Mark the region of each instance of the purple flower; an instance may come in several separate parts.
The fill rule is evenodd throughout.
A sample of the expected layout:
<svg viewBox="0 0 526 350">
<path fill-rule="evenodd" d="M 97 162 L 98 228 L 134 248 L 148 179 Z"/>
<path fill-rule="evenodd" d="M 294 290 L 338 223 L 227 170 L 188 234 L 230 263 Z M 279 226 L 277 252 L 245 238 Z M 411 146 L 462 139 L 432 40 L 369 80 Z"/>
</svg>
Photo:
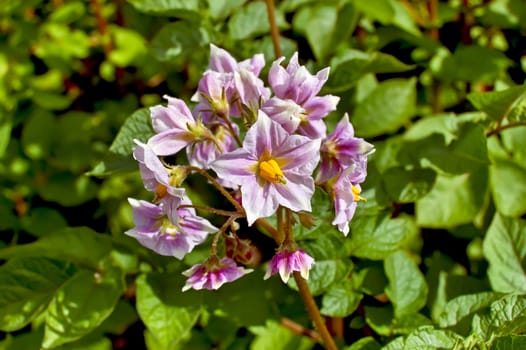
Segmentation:
<svg viewBox="0 0 526 350">
<path fill-rule="evenodd" d="M 293 101 L 305 110 L 305 115 L 298 127 L 298 131 L 303 134 L 312 138 L 317 138 L 324 137 L 326 132 L 325 124 L 321 120 L 330 112 L 336 109 L 339 98 L 331 95 L 317 96 L 323 85 L 328 80 L 329 68 L 326 68 L 320 71 L 314 76 L 308 72 L 305 66 L 300 66 L 298 62 L 298 56 L 297 51 L 291 58 L 286 69 L 281 66 L 284 57 L 278 59 L 274 61 L 270 69 L 268 79 L 276 97 L 285 100 L 289 99 Z"/>
<path fill-rule="evenodd" d="M 148 144 L 156 155 L 162 156 L 173 155 L 194 142 L 200 140 L 209 138 L 210 132 L 200 121 L 195 119 L 185 103 L 185 102 L 179 99 L 170 97 L 165 95 L 164 97 L 169 101 L 166 107 L 159 105 L 150 108 L 153 128 L 157 134 L 152 137 L 148 140 Z"/>
<path fill-rule="evenodd" d="M 329 180 L 337 175 L 346 168 L 354 164 L 360 163 L 360 169 L 366 169 L 367 156 L 374 152 L 374 147 L 363 139 L 354 137 L 354 130 L 347 114 L 345 114 L 337 125 L 333 133 L 326 138 L 322 143 L 320 152 L 321 158 L 320 168 L 317 177 L 317 181 L 324 182 Z M 362 172 L 363 179 L 356 182 L 360 183 L 364 181 L 366 173 Z"/>
<path fill-rule="evenodd" d="M 178 208 L 183 204 L 191 204 L 188 198 L 169 197 L 169 200 L 165 200 L 156 205 L 146 201 L 129 198 L 128 200 L 132 208 L 133 218 L 136 226 L 124 233 L 135 238 L 144 246 L 156 252 L 161 255 L 172 256 L 181 259 L 197 245 L 203 242 L 209 233 L 216 232 L 218 229 L 209 223 L 207 220 L 197 216 L 193 208 Z"/>
<path fill-rule="evenodd" d="M 217 72 L 228 73 L 232 73 L 237 70 L 241 69 L 249 71 L 256 76 L 258 76 L 265 64 L 264 54 L 255 54 L 252 58 L 242 61 L 238 63 L 234 57 L 230 55 L 227 51 L 212 44 L 210 46 L 210 56 L 209 69 Z"/>
<path fill-rule="evenodd" d="M 215 290 L 221 287 L 224 283 L 231 282 L 253 271 L 252 269 L 247 269 L 236 265 L 235 261 L 230 258 L 226 257 L 220 260 L 216 255 L 212 255 L 202 264 L 197 264 L 182 273 L 189 278 L 181 290 L 186 291 L 192 288 L 196 290 L 206 289 L 211 290 Z"/>
<path fill-rule="evenodd" d="M 210 164 L 219 156 L 224 153 L 231 151 L 238 147 L 234 138 L 223 124 L 216 124 L 210 127 L 214 139 L 205 140 L 196 143 L 186 149 L 188 159 L 190 164 L 204 169 L 208 169 Z M 233 130 L 237 133 L 239 133 L 237 125 L 232 123 Z"/>
<path fill-rule="evenodd" d="M 214 116 L 219 117 L 219 119 L 228 117 L 230 113 L 230 105 L 235 93 L 233 77 L 233 73 L 222 73 L 214 71 L 207 71 L 203 76 L 199 82 L 197 91 L 194 95 L 191 100 L 198 103 L 194 109 L 194 114 L 202 118 L 205 123 L 208 123 L 214 121 Z"/>
<path fill-rule="evenodd" d="M 311 205 L 310 201 L 314 191 L 314 182 L 311 175 L 319 160 L 319 150 L 320 140 L 313 140 L 300 135 L 289 135 L 286 130 L 277 123 L 271 120 L 264 112 L 260 111 L 257 121 L 247 132 L 243 143 L 243 147 L 222 155 L 209 166 L 218 174 L 219 179 L 226 179 L 235 184 L 241 186 L 242 204 L 246 213 L 248 224 L 251 225 L 256 219 L 272 215 L 280 205 L 295 211 L 311 211 Z"/>
<path fill-rule="evenodd" d="M 360 164 L 356 164 L 345 169 L 340 175 L 334 184 L 332 190 L 332 195 L 334 203 L 335 213 L 335 217 L 331 224 L 338 226 L 337 227 L 346 237 L 349 232 L 349 224 L 354 215 L 358 202 L 366 199 L 360 196 L 361 190 L 359 183 L 363 181 L 365 177 L 365 169 L 360 166 Z"/>
<path fill-rule="evenodd" d="M 270 95 L 270 90 L 264 86 L 263 81 L 250 71 L 241 69 L 241 70 L 235 72 L 234 77 L 235 87 L 241 104 L 245 106 L 244 110 L 250 110 L 255 119 L 257 116 L 257 111 L 262 103 L 269 99 Z"/>
<path fill-rule="evenodd" d="M 302 250 L 298 248 L 292 249 L 287 247 L 279 251 L 274 256 L 269 263 L 264 279 L 268 279 L 270 276 L 279 272 L 281 278 L 284 283 L 287 283 L 291 273 L 298 271 L 304 279 L 308 279 L 310 269 L 314 263 L 314 259 Z"/>
<path fill-rule="evenodd" d="M 186 172 L 176 168 L 170 170 L 165 167 L 151 148 L 146 144 L 142 143 L 137 140 L 133 140 L 137 145 L 133 152 L 133 156 L 139 163 L 139 167 L 142 179 L 146 189 L 151 192 L 155 192 L 158 198 L 161 199 L 167 194 L 178 197 L 181 197 L 185 195 L 185 189 L 178 187 L 183 181 L 186 176 Z"/>
</svg>

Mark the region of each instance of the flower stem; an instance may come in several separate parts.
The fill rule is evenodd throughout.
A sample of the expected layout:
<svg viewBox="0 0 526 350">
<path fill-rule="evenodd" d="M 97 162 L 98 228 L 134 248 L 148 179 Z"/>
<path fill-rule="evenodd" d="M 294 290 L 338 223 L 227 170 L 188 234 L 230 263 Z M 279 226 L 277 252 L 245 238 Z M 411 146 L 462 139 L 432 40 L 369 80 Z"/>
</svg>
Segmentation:
<svg viewBox="0 0 526 350">
<path fill-rule="evenodd" d="M 276 21 L 274 1 L 272 0 L 266 0 L 268 19 L 269 21 L 272 40 L 274 51 L 276 58 L 278 58 L 282 56 L 282 52 L 280 47 L 279 38 L 279 32 Z"/>
<path fill-rule="evenodd" d="M 227 191 L 206 171 L 200 168 L 192 166 L 187 167 L 190 171 L 194 171 L 205 177 L 227 200 L 231 202 L 238 212 L 244 216 L 246 215 L 244 210 L 240 203 L 233 198 L 231 194 Z"/>
<path fill-rule="evenodd" d="M 206 206 L 184 204 L 179 206 L 179 208 L 192 208 L 212 213 L 213 214 L 224 216 L 231 216 L 236 214 L 240 214 L 238 212 L 228 211 L 218 209 Z"/>
<path fill-rule="evenodd" d="M 326 349 L 331 350 L 336 350 L 338 349 L 325 324 L 324 320 L 321 315 L 314 299 L 309 289 L 305 279 L 304 280 L 299 271 L 294 271 L 293 274 L 296 283 L 298 287 L 299 293 L 306 307 L 310 317 L 314 324 L 322 339 Z"/>
</svg>

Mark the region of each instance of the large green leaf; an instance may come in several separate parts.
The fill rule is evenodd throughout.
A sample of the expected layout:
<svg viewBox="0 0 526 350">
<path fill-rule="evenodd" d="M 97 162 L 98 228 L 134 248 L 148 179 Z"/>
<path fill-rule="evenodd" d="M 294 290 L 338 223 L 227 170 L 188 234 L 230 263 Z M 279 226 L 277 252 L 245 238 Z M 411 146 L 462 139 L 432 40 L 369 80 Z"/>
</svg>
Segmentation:
<svg viewBox="0 0 526 350">
<path fill-rule="evenodd" d="M 438 317 L 438 323 L 441 328 L 447 328 L 455 325 L 465 318 L 474 313 L 489 306 L 493 302 L 501 297 L 501 294 L 493 292 L 481 292 L 481 293 L 461 295 L 449 301 L 444 305 L 442 314 Z"/>
<path fill-rule="evenodd" d="M 472 82 L 483 82 L 492 83 L 512 62 L 501 52 L 495 49 L 474 45 L 469 46 L 459 46 L 452 55 L 448 55 L 433 69 L 438 77 L 446 81 L 453 81 L 458 80 Z M 479 58 L 484 56 L 484 60 Z"/>
<path fill-rule="evenodd" d="M 511 335 L 500 337 L 496 338 L 491 348 L 491 349 L 496 350 L 511 350 L 522 349 L 526 348 L 526 336 L 522 335 L 516 335 L 518 336 Z"/>
<path fill-rule="evenodd" d="M 399 317 L 408 314 L 415 313 L 421 309 L 426 303 L 428 291 L 428 287 L 423 275 L 414 261 L 403 251 L 398 251 L 388 256 L 384 262 L 385 270 L 389 283 L 386 289 L 386 293 L 393 304 L 395 316 Z"/>
<path fill-rule="evenodd" d="M 253 326 L 248 329 L 257 336 L 254 339 L 250 346 L 250 350 L 265 350 L 269 349 L 278 350 L 307 350 L 312 348 L 313 342 L 307 338 L 294 333 L 277 322 L 272 320 L 267 320 L 264 326 Z"/>
<path fill-rule="evenodd" d="M 267 9 L 264 2 L 250 2 L 233 13 L 228 23 L 228 30 L 231 38 L 235 40 L 242 40 L 252 38 L 259 35 L 269 33 L 270 29 L 267 13 Z M 276 9 L 276 21 L 279 27 L 282 28 L 287 25 L 283 17 L 283 15 Z"/>
<path fill-rule="evenodd" d="M 407 80 L 397 79 L 388 80 L 379 84 L 377 88 L 370 93 L 357 107 L 352 117 L 352 122 L 356 130 L 357 135 L 365 137 L 371 137 L 381 135 L 381 134 L 394 132 L 407 123 L 414 114 L 416 102 L 416 80 L 413 78 Z"/>
<path fill-rule="evenodd" d="M 193 15 L 197 17 L 199 8 L 199 0 L 126 0 L 130 3 L 139 11 L 144 13 L 164 16 L 187 17 Z"/>
<path fill-rule="evenodd" d="M 526 168 L 515 162 L 509 159 L 499 158 L 495 158 L 490 169 L 490 181 L 492 194 L 497 210 L 502 214 L 506 216 L 517 217 L 526 213 L 526 181 Z"/>
<path fill-rule="evenodd" d="M 110 152 L 124 156 L 130 156 L 135 146 L 134 139 L 137 139 L 142 142 L 146 142 L 154 133 L 151 124 L 150 113 L 147 107 L 136 111 L 126 119 L 114 140 L 109 149 Z"/>
<path fill-rule="evenodd" d="M 194 292 L 183 293 L 181 290 L 183 278 L 178 274 L 158 274 L 153 273 L 146 275 L 142 275 L 136 280 L 137 286 L 137 303 L 136 308 L 141 319 L 156 341 L 163 349 L 170 349 L 184 338 L 197 321 L 201 313 L 202 295 Z"/>
<path fill-rule="evenodd" d="M 455 333 L 445 330 L 435 329 L 431 326 L 422 326 L 405 337 L 399 337 L 382 348 L 382 350 L 417 350 L 424 349 L 428 350 L 439 349 L 455 349 L 457 345 L 462 345 L 462 338 Z"/>
<path fill-rule="evenodd" d="M 526 293 L 526 273 L 524 268 L 524 264 L 526 256 L 526 220 L 515 219 L 496 214 L 488 230 L 484 240 L 483 249 L 484 255 L 489 262 L 488 275 L 493 290 L 506 293 Z"/>
<path fill-rule="evenodd" d="M 108 270 L 101 272 L 96 272 L 85 270 L 80 270 L 57 292 L 47 309 L 45 331 L 42 345 L 44 349 L 49 349 L 81 338 L 96 329 L 113 311 L 124 289 L 123 279 L 117 270 Z"/>
<path fill-rule="evenodd" d="M 351 49 L 347 49 L 331 60 L 331 65 L 332 71 L 329 79 L 325 87 L 331 91 L 343 91 L 349 89 L 357 83 L 360 78 L 369 73 L 391 73 L 407 71 L 413 68 L 413 66 L 405 64 L 393 56 L 380 52 L 367 52 Z"/>
<path fill-rule="evenodd" d="M 446 175 L 438 175 L 431 191 L 424 196 L 417 200 L 415 210 L 417 223 L 421 226 L 436 228 L 449 228 L 472 222 L 480 211 L 484 204 L 488 179 L 488 170 L 486 166 L 483 166 L 478 169 L 466 174 L 452 176 Z"/>
<path fill-rule="evenodd" d="M 347 2 L 343 3 L 317 3 L 312 6 L 306 6 L 299 10 L 295 16 L 293 22 L 293 26 L 296 31 L 303 33 L 306 37 L 318 61 L 324 62 L 327 58 L 336 48 L 340 42 L 346 40 L 356 25 L 358 14 L 352 3 Z M 316 27 L 316 31 L 311 29 Z"/>
<path fill-rule="evenodd" d="M 495 337 L 523 334 L 526 330 L 526 295 L 521 295 L 513 294 L 504 297 L 496 301 L 490 305 L 489 313 L 479 317 L 474 317 L 473 322 L 473 332 L 480 338 L 489 340 Z"/>
<path fill-rule="evenodd" d="M 323 296 L 320 312 L 325 315 L 335 317 L 345 317 L 350 315 L 358 308 L 359 304 L 363 297 L 363 294 L 355 290 L 351 281 L 347 279 L 330 287 Z"/>
<path fill-rule="evenodd" d="M 480 93 L 482 92 L 474 92 L 468 95 L 468 99 L 477 109 L 486 113 L 491 120 L 498 120 L 508 114 L 513 104 L 526 90 L 525 86 L 517 86 L 505 90 L 488 92 Z"/>
<path fill-rule="evenodd" d="M 390 218 L 390 213 L 384 212 L 379 215 L 375 213 L 371 213 L 371 215 L 364 215 L 356 216 L 351 223 L 350 244 L 351 242 L 351 254 L 357 257 L 375 260 L 382 260 L 405 245 L 407 239 L 418 235 L 418 228 L 413 220 L 410 216 L 401 215 L 396 218 Z"/>
<path fill-rule="evenodd" d="M 97 233 L 90 229 L 85 227 L 69 227 L 47 235 L 32 243 L 18 245 L 0 249 L 0 259 L 7 259 L 15 257 L 46 257 L 61 260 L 69 261 L 96 268 L 101 260 L 108 255 L 111 249 L 111 240 L 109 236 Z"/>
<path fill-rule="evenodd" d="M 177 21 L 179 22 L 165 24 L 157 33 L 151 42 L 151 50 L 155 57 L 160 60 L 173 63 L 178 57 L 187 57 L 193 54 L 197 50 L 204 50 L 204 46 L 209 42 L 208 34 L 199 26 L 196 23 L 188 21 Z"/>
<path fill-rule="evenodd" d="M 0 267 L 0 284 L 2 287 L 0 290 L 0 330 L 7 332 L 11 332 L 21 329 L 43 310 L 51 299 L 54 293 L 70 276 L 72 272 L 71 266 L 58 261 L 51 260 L 43 258 L 14 258 Z"/>
<path fill-rule="evenodd" d="M 394 202 L 403 203 L 407 203 L 414 202 L 429 192 L 436 178 L 436 174 L 433 170 L 415 168 L 408 170 L 401 167 L 389 168 L 385 173 L 382 174 L 383 185 L 386 191 Z"/>
</svg>

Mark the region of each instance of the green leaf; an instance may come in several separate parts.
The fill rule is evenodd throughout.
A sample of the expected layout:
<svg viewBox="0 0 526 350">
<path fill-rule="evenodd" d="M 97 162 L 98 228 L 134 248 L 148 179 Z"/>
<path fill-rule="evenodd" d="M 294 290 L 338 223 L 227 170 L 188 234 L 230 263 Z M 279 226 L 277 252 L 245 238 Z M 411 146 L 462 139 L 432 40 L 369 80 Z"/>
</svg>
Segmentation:
<svg viewBox="0 0 526 350">
<path fill-rule="evenodd" d="M 80 270 L 56 293 L 47 310 L 44 338 L 42 345 L 45 350 L 79 339 L 88 334 L 100 325 L 112 312 L 124 289 L 123 278 L 114 271 L 95 272 L 86 270 Z"/>
<path fill-rule="evenodd" d="M 53 145 L 56 140 L 55 131 L 56 123 L 54 115 L 46 111 L 40 111 L 42 112 L 32 114 L 26 122 L 25 122 L 21 140 L 26 155 L 32 159 L 40 159 L 46 157 L 50 154 Z"/>
<path fill-rule="evenodd" d="M 390 213 L 384 212 L 381 214 L 364 215 L 356 216 L 351 223 L 351 231 L 350 235 L 351 253 L 354 256 L 374 260 L 382 260 L 397 250 L 404 246 L 407 238 L 412 237 L 418 234 L 418 228 L 410 216 L 401 215 L 396 218 L 390 218 Z"/>
<path fill-rule="evenodd" d="M 394 0 L 374 0 L 368 1 L 354 0 L 353 3 L 371 19 L 375 19 L 384 24 L 392 24 L 416 36 L 422 35 L 407 10 L 402 4 Z"/>
<path fill-rule="evenodd" d="M 526 201 L 523 199 L 526 198 L 526 168 L 511 160 L 502 158 L 495 158 L 490 168 L 490 182 L 492 194 L 497 209 L 502 215 L 513 217 L 518 217 L 526 213 Z"/>
<path fill-rule="evenodd" d="M 494 291 L 506 293 L 526 293 L 526 276 L 524 268 L 524 263 L 526 256 L 526 220 L 515 219 L 496 214 L 487 232 L 483 245 L 483 252 L 489 263 L 488 276 Z"/>
<path fill-rule="evenodd" d="M 394 312 L 397 317 L 407 314 L 415 313 L 423 307 L 426 303 L 428 288 L 425 280 L 421 272 L 415 262 L 403 251 L 398 251 L 388 256 L 384 262 L 386 275 L 389 281 L 389 284 L 386 289 L 386 293 L 393 304 L 394 308 Z"/>
<path fill-rule="evenodd" d="M 143 108 L 136 111 L 126 119 L 110 147 L 109 151 L 115 154 L 126 156 L 131 155 L 135 146 L 134 139 L 137 139 L 142 142 L 146 142 L 154 133 L 151 125 L 151 121 L 149 109 Z"/>
<path fill-rule="evenodd" d="M 440 146 L 431 142 L 429 147 L 423 147 L 418 153 L 422 159 L 421 164 L 452 174 L 460 174 L 473 171 L 481 167 L 489 164 L 487 148 L 487 141 L 483 127 L 476 124 L 468 123 L 462 125 L 458 134 L 458 138 L 446 147 Z"/>
<path fill-rule="evenodd" d="M 431 326 L 423 326 L 414 331 L 404 338 L 398 338 L 383 347 L 382 350 L 419 350 L 426 349 L 424 350 L 443 349 L 453 349 L 462 343 L 462 338 L 453 332 L 435 329 Z"/>
<path fill-rule="evenodd" d="M 438 323 L 441 328 L 451 327 L 457 324 L 465 318 L 480 310 L 488 307 L 493 302 L 501 297 L 501 294 L 490 292 L 483 292 L 474 294 L 461 295 L 449 301 L 444 305 L 442 314 L 438 317 Z"/>
<path fill-rule="evenodd" d="M 371 336 L 367 336 L 367 337 L 362 338 L 355 342 L 351 345 L 348 347 L 344 349 L 346 350 L 379 350 L 381 349 L 381 345 Z"/>
<path fill-rule="evenodd" d="M 318 3 L 312 6 L 307 6 L 298 11 L 293 20 L 293 26 L 295 30 L 305 35 L 318 61 L 326 61 L 327 57 L 336 49 L 339 43 L 345 41 L 355 27 L 358 19 L 358 14 L 353 4 L 348 2 L 343 4 Z M 316 27 L 316 31 L 311 29 Z"/>
<path fill-rule="evenodd" d="M 439 78 L 446 81 L 453 81 L 458 80 L 472 82 L 484 82 L 492 84 L 504 71 L 512 63 L 503 53 L 495 49 L 473 45 L 469 46 L 460 46 L 453 54 L 444 58 L 436 73 Z M 484 57 L 483 61 L 479 57 Z"/>
<path fill-rule="evenodd" d="M 74 206 L 79 205 L 95 197 L 97 193 L 97 185 L 93 180 L 86 176 L 76 176 L 69 172 L 62 172 L 60 173 L 53 174 L 47 178 L 47 182 L 40 183 L 37 189 L 40 196 L 48 201 L 56 202 L 64 206 Z"/>
<path fill-rule="evenodd" d="M 85 4 L 81 1 L 70 1 L 72 2 L 65 3 L 61 6 L 57 7 L 51 14 L 48 19 L 55 22 L 68 23 L 72 23 L 80 19 L 85 15 L 86 9 Z"/>
<path fill-rule="evenodd" d="M 264 326 L 252 326 L 248 329 L 257 336 L 254 339 L 250 346 L 250 350 L 265 350 L 269 349 L 278 350 L 307 350 L 312 348 L 313 343 L 309 338 L 300 336 L 300 335 L 294 333 L 277 322 L 272 320 L 267 320 Z"/>
<path fill-rule="evenodd" d="M 31 209 L 28 215 L 21 219 L 22 226 L 24 230 L 36 236 L 41 236 L 57 231 L 66 227 L 67 226 L 67 222 L 63 216 L 61 215 L 59 211 L 50 208 L 44 207 L 39 207 Z"/>
<path fill-rule="evenodd" d="M 516 100 L 526 92 L 526 86 L 516 86 L 505 90 L 486 92 L 483 93 L 477 92 L 470 93 L 467 97 L 468 99 L 475 108 L 486 113 L 490 119 L 495 121 L 500 119 L 510 111 L 512 106 Z"/>
<path fill-rule="evenodd" d="M 138 62 L 145 57 L 147 51 L 145 38 L 135 31 L 115 25 L 109 26 L 110 32 L 113 38 L 114 47 L 108 55 L 108 61 L 119 67 L 125 67 Z"/>
<path fill-rule="evenodd" d="M 352 117 L 352 122 L 356 130 L 357 135 L 367 137 L 371 137 L 393 132 L 397 130 L 405 124 L 414 115 L 416 102 L 416 79 L 412 78 L 407 80 L 397 79 L 388 80 L 379 84 L 377 88 L 370 93 L 357 107 Z"/>
<path fill-rule="evenodd" d="M 34 319 L 46 306 L 51 299 L 54 293 L 70 276 L 72 272 L 70 266 L 61 262 L 42 258 L 14 258 L 0 267 L 0 283 L 2 287 L 0 291 L 0 330 L 7 332 L 12 332 L 21 329 Z"/>
<path fill-rule="evenodd" d="M 429 192 L 436 178 L 436 174 L 433 170 L 416 168 L 409 170 L 407 170 L 401 167 L 389 168 L 385 173 L 382 174 L 383 186 L 393 201 L 400 203 L 409 203 L 414 202 Z"/>
<path fill-rule="evenodd" d="M 351 280 L 345 280 L 330 287 L 324 295 L 322 299 L 322 305 L 320 312 L 324 315 L 335 317 L 345 317 L 350 315 L 358 308 L 359 304 L 363 297 L 363 294 L 354 290 Z"/>
<path fill-rule="evenodd" d="M 424 196 L 417 200 L 415 209 L 417 222 L 419 226 L 435 228 L 451 228 L 463 224 L 469 223 L 473 221 L 483 206 L 485 198 L 488 178 L 488 168 L 484 166 L 473 172 L 454 176 L 442 175 L 438 175 L 431 191 Z"/>
<path fill-rule="evenodd" d="M 230 19 L 228 23 L 228 29 L 230 36 L 234 40 L 242 40 L 252 38 L 262 34 L 270 33 L 270 26 L 268 20 L 266 4 L 262 2 L 250 2 L 235 12 Z M 278 11 L 276 11 L 276 21 L 279 27 L 283 28 L 286 22 L 282 14 Z"/>
<path fill-rule="evenodd" d="M 491 348 L 493 350 L 511 350 L 522 349 L 526 348 L 526 336 L 520 335 L 516 336 L 512 335 L 501 337 L 496 338 Z"/>
<path fill-rule="evenodd" d="M 248 0 L 208 0 L 208 4 L 211 16 L 215 19 L 223 19 L 229 16 L 233 10 L 242 6 Z"/>
<path fill-rule="evenodd" d="M 0 160 L 4 156 L 10 141 L 12 126 L 13 126 L 12 121 L 12 115 L 6 111 L 0 108 Z"/>
<path fill-rule="evenodd" d="M 322 260 L 315 263 L 310 271 L 307 283 L 312 294 L 315 295 L 319 295 L 323 293 L 331 286 L 335 283 L 339 282 L 347 276 L 352 266 L 350 261 L 340 260 Z M 289 282 L 293 287 L 297 288 L 292 278 Z"/>
<path fill-rule="evenodd" d="M 433 134 L 438 134 L 443 135 L 447 146 L 454 140 L 458 138 L 459 129 L 457 116 L 452 113 L 445 114 L 435 115 L 420 119 L 409 128 L 403 136 L 403 139 L 407 141 L 415 141 L 423 139 Z"/>
<path fill-rule="evenodd" d="M 175 60 L 180 57 L 187 57 L 196 51 L 194 50 L 202 50 L 205 45 L 209 42 L 208 34 L 203 29 L 195 23 L 187 21 L 177 21 L 179 22 L 165 24 L 157 33 L 151 42 L 151 49 L 154 56 L 159 60 L 169 62 Z"/>
<path fill-rule="evenodd" d="M 201 296 L 203 295 L 192 292 L 185 293 L 181 292 L 183 278 L 178 274 L 153 274 L 143 275 L 136 279 L 137 287 L 137 303 L 136 308 L 141 319 L 156 341 L 164 349 L 169 349 L 183 339 L 192 328 L 197 321 L 201 313 Z"/>
<path fill-rule="evenodd" d="M 513 294 L 504 297 L 496 301 L 490 305 L 490 312 L 480 317 L 474 317 L 473 324 L 473 330 L 481 339 L 490 339 L 493 337 L 497 337 L 511 335 L 518 335 L 526 332 L 526 296 Z"/>
<path fill-rule="evenodd" d="M 0 249 L 0 259 L 8 259 L 14 257 L 46 257 L 61 260 L 70 261 L 96 268 L 99 262 L 110 252 L 111 246 L 111 241 L 109 236 L 97 233 L 86 227 L 70 227 L 47 235 L 32 243 L 18 245 Z"/>
<path fill-rule="evenodd" d="M 331 74 L 325 88 L 330 91 L 335 92 L 339 92 L 347 90 L 354 86 L 362 77 L 369 73 L 388 73 L 403 72 L 414 68 L 414 66 L 405 64 L 393 56 L 380 52 L 374 52 L 370 53 L 352 49 L 348 49 L 331 60 Z"/>
<path fill-rule="evenodd" d="M 511 122 L 525 122 L 526 120 L 526 94 L 522 94 L 522 95 L 518 97 L 518 98 L 511 107 L 511 109 L 507 115 L 507 119 Z"/>
<path fill-rule="evenodd" d="M 149 14 L 167 16 L 172 16 L 180 18 L 188 17 L 191 14 L 198 15 L 199 5 L 199 0 L 126 0 L 130 3 L 139 11 Z"/>
</svg>

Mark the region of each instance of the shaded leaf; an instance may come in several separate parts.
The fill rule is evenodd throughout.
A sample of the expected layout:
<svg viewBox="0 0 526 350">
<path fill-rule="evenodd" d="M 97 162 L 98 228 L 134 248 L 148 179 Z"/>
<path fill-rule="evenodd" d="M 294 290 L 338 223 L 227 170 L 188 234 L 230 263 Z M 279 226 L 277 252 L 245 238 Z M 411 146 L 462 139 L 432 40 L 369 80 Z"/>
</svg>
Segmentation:
<svg viewBox="0 0 526 350">
<path fill-rule="evenodd" d="M 97 233 L 86 227 L 69 227 L 49 234 L 32 243 L 18 245 L 0 249 L 0 259 L 8 259 L 14 257 L 46 257 L 61 260 L 71 261 L 96 268 L 102 259 L 109 254 L 111 247 L 111 240 L 109 236 Z"/>
</svg>

